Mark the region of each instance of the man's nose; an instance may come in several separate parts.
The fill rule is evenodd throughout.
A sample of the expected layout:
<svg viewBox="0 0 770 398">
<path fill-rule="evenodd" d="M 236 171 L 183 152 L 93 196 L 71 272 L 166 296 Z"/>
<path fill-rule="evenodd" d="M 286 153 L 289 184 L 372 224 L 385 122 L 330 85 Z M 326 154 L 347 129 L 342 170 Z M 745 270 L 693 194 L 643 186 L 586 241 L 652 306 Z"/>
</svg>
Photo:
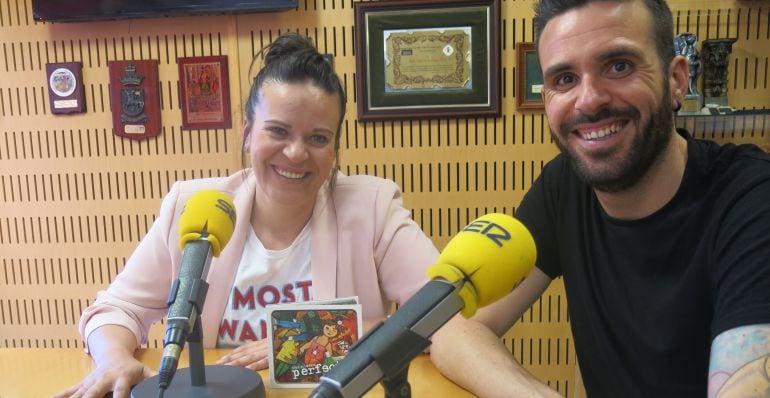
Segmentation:
<svg viewBox="0 0 770 398">
<path fill-rule="evenodd" d="M 578 97 L 575 103 L 575 108 L 582 113 L 587 114 L 594 114 L 599 110 L 607 105 L 610 101 L 610 95 L 602 84 L 600 80 L 592 76 L 584 76 L 581 82 L 577 93 Z"/>
</svg>

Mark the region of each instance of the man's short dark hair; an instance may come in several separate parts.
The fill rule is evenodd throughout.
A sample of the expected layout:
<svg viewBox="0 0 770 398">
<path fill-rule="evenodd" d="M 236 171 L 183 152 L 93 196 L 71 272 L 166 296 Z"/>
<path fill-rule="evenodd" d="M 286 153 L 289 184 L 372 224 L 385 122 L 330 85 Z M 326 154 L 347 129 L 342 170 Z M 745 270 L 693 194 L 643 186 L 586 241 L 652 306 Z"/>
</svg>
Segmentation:
<svg viewBox="0 0 770 398">
<path fill-rule="evenodd" d="M 570 10 L 582 7 L 590 3 L 602 1 L 607 2 L 615 2 L 617 3 L 635 1 L 642 1 L 647 9 L 650 13 L 653 25 L 651 29 L 653 37 L 663 70 L 665 76 L 668 72 L 668 67 L 675 55 L 673 41 L 674 37 L 673 26 L 673 20 L 671 12 L 665 0 L 541 0 L 535 6 L 535 15 L 534 20 L 535 38 L 536 44 L 539 44 L 540 36 L 547 23 L 552 19 Z"/>
</svg>

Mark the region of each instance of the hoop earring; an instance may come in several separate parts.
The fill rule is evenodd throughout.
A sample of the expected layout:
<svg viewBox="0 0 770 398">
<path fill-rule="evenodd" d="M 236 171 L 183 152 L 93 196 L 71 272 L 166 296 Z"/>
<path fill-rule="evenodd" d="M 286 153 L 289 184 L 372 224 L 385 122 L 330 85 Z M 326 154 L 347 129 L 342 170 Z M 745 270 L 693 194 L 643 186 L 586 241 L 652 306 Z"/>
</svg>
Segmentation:
<svg viewBox="0 0 770 398">
<path fill-rule="evenodd" d="M 674 106 L 673 109 L 674 112 L 678 112 L 681 108 L 682 104 L 680 103 L 682 102 L 676 101 Z"/>
</svg>

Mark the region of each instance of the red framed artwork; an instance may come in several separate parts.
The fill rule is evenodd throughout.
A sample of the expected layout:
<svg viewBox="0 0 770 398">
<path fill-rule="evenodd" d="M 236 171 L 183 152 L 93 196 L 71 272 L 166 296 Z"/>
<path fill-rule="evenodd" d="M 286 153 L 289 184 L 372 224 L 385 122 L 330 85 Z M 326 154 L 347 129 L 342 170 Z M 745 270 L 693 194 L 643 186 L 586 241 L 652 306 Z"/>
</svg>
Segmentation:
<svg viewBox="0 0 770 398">
<path fill-rule="evenodd" d="M 232 128 L 231 118 L 229 84 L 227 56 L 203 56 L 178 58 L 180 95 L 180 106 L 182 110 L 182 129 L 205 129 Z"/>
</svg>

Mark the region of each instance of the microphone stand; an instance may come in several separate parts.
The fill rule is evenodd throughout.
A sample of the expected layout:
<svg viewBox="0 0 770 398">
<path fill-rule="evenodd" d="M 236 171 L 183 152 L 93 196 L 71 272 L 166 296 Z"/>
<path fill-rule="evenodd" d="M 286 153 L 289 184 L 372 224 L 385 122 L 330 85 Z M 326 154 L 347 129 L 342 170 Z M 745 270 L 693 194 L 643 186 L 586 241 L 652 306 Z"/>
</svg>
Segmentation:
<svg viewBox="0 0 770 398">
<path fill-rule="evenodd" d="M 200 317 L 196 317 L 193 328 L 187 339 L 188 343 L 188 353 L 191 377 L 191 385 L 197 387 L 206 386 L 206 378 L 202 340 L 202 335 Z"/>
<path fill-rule="evenodd" d="M 411 387 L 408 381 L 408 368 L 412 359 L 427 348 L 431 344 L 430 340 L 414 332 L 410 329 L 403 328 L 396 341 L 397 346 L 406 347 L 406 351 L 395 352 L 383 351 L 372 354 L 374 360 L 382 370 L 384 376 L 380 383 L 383 387 L 385 394 L 385 398 L 411 398 Z"/>
<path fill-rule="evenodd" d="M 200 316 L 196 316 L 193 327 L 187 338 L 188 355 L 190 367 L 177 370 L 168 388 L 161 393 L 158 386 L 160 375 L 156 375 L 141 382 L 131 392 L 131 398 L 150 397 L 186 398 L 190 397 L 197 398 L 262 398 L 266 396 L 264 384 L 259 374 L 249 369 L 237 366 L 211 365 L 204 365 L 203 336 Z M 197 308 L 202 309 L 207 283 L 202 280 L 204 294 L 198 294 L 195 300 Z"/>
<path fill-rule="evenodd" d="M 212 365 L 204 365 L 204 357 L 200 317 L 195 320 L 193 329 L 188 338 L 188 354 L 190 367 L 178 369 L 171 383 L 165 391 L 162 397 L 175 398 L 189 397 L 202 398 L 265 398 L 265 387 L 259 374 L 249 369 L 236 366 Z M 143 381 L 134 388 L 131 393 L 131 398 L 150 397 L 155 398 L 159 396 L 158 385 L 159 374 Z"/>
<path fill-rule="evenodd" d="M 431 344 L 430 340 L 407 328 L 403 328 L 396 339 L 388 342 L 403 349 L 399 350 L 381 350 L 367 353 L 382 371 L 383 377 L 380 383 L 384 390 L 384 398 L 411 398 L 411 387 L 408 381 L 408 370 L 411 360 Z M 336 383 L 330 379 L 329 384 L 321 383 L 311 394 L 308 398 L 344 398 L 343 393 L 338 389 L 331 386 Z M 371 333 L 382 326 L 382 322 L 369 332 Z M 377 335 L 370 335 L 369 338 L 377 339 Z"/>
<path fill-rule="evenodd" d="M 428 337 L 454 315 L 463 308 L 463 301 L 456 292 L 463 286 L 463 281 L 453 284 L 438 280 L 432 280 L 411 298 L 386 320 L 379 323 L 350 348 L 348 355 L 328 373 L 320 378 L 321 382 L 310 395 L 311 398 L 345 398 L 361 396 L 379 381 L 385 390 L 385 396 L 389 398 L 410 398 L 411 389 L 407 379 L 408 367 L 412 359 L 425 350 L 431 343 Z"/>
<path fill-rule="evenodd" d="M 385 391 L 385 398 L 411 398 L 411 387 L 407 379 L 408 373 L 408 363 L 403 369 L 392 377 L 386 376 L 382 379 L 381 383 Z"/>
</svg>

